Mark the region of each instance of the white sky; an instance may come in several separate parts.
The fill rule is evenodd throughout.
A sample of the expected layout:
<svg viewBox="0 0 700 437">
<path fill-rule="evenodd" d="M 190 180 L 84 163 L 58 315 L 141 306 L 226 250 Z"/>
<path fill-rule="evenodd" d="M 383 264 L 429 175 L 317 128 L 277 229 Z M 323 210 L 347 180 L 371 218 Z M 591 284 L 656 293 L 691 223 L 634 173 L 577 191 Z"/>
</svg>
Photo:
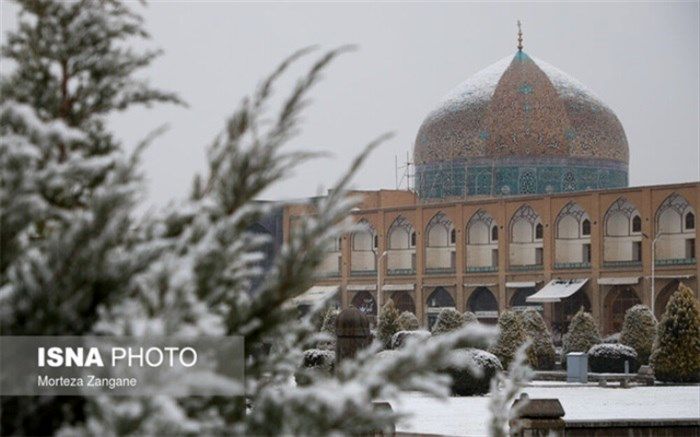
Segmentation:
<svg viewBox="0 0 700 437">
<path fill-rule="evenodd" d="M 258 80 L 293 50 L 316 43 L 327 49 L 348 43 L 358 44 L 361 50 L 343 56 L 328 69 L 324 80 L 312 93 L 313 101 L 305 117 L 304 130 L 290 147 L 332 152 L 333 157 L 310 162 L 296 171 L 295 176 L 265 193 L 266 199 L 285 199 L 313 195 L 329 186 L 365 144 L 387 130 L 397 135 L 374 153 L 356 180 L 356 189 L 395 188 L 394 158 L 412 150 L 415 135 L 426 113 L 452 88 L 478 70 L 516 51 L 516 19 L 523 20 L 525 52 L 557 67 L 583 82 L 614 110 L 624 126 L 630 146 L 630 182 L 632 186 L 700 180 L 699 99 L 699 2 L 619 3 L 403 3 L 307 4 L 159 1 L 140 8 L 153 39 L 151 43 L 166 52 L 146 73 L 154 85 L 179 92 L 191 107 L 183 108 L 160 106 L 153 109 L 138 109 L 112 118 L 112 127 L 127 145 L 133 145 L 153 129 L 167 122 L 171 128 L 146 152 L 144 164 L 149 183 L 149 202 L 159 204 L 187 195 L 194 172 L 204 169 L 204 151 L 242 97 L 253 90 Z M 16 5 L 2 1 L 2 33 L 16 26 Z"/>
</svg>

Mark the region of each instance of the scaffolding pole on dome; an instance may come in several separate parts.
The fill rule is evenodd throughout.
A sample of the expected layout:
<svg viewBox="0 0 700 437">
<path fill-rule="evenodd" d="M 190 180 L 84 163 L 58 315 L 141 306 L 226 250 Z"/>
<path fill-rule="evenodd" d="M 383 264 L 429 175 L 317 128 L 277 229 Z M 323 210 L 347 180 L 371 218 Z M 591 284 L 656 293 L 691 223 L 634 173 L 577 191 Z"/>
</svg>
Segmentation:
<svg viewBox="0 0 700 437">
<path fill-rule="evenodd" d="M 395 170 L 396 188 L 397 190 L 401 189 L 404 185 L 405 180 L 405 187 L 407 191 L 412 191 L 411 182 L 413 178 L 412 170 L 413 164 L 410 160 L 410 156 L 408 150 L 406 153 L 406 158 L 405 162 L 399 165 L 398 159 L 398 155 L 395 155 Z"/>
</svg>

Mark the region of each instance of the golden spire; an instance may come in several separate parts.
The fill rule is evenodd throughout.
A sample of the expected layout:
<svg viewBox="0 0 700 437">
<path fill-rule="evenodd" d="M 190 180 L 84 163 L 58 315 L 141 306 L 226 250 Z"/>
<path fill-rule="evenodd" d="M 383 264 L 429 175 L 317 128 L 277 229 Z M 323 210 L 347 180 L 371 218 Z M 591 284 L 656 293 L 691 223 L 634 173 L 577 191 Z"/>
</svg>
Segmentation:
<svg viewBox="0 0 700 437">
<path fill-rule="evenodd" d="M 523 39 L 522 36 L 521 21 L 519 20 L 517 21 L 518 31 L 518 45 L 517 47 L 519 51 L 522 51 L 523 47 L 522 43 Z"/>
</svg>

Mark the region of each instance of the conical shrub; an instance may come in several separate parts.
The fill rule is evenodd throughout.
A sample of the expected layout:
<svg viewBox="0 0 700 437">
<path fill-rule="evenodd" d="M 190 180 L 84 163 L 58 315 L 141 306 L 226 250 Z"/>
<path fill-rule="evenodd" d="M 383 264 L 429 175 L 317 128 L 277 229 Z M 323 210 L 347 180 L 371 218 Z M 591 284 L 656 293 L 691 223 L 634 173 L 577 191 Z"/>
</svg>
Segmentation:
<svg viewBox="0 0 700 437">
<path fill-rule="evenodd" d="M 499 359 L 504 369 L 507 369 L 514 358 L 517 350 L 527 339 L 527 335 L 524 328 L 520 316 L 513 311 L 505 311 L 500 316 L 498 322 L 499 333 L 497 341 L 490 351 Z M 528 358 L 530 358 L 531 353 L 528 351 Z"/>
<path fill-rule="evenodd" d="M 399 326 L 399 330 L 404 331 L 414 331 L 420 329 L 420 324 L 416 315 L 408 311 L 404 311 L 404 312 L 400 314 L 398 321 Z"/>
<path fill-rule="evenodd" d="M 436 321 L 432 328 L 432 334 L 440 334 L 454 331 L 460 328 L 464 325 L 464 318 L 462 314 L 453 308 L 444 308 L 440 312 Z"/>
<path fill-rule="evenodd" d="M 582 352 L 587 353 L 592 346 L 601 343 L 601 338 L 594 319 L 590 313 L 585 312 L 583 308 L 572 318 L 569 326 L 568 333 L 563 336 L 562 347 L 562 364 L 566 366 L 566 355 L 571 352 Z"/>
<path fill-rule="evenodd" d="M 392 336 L 401 329 L 399 325 L 399 317 L 400 315 L 392 299 L 389 299 L 384 306 L 380 310 L 376 332 L 377 338 L 384 344 L 385 348 L 390 348 Z"/>
<path fill-rule="evenodd" d="M 531 340 L 532 344 L 529 349 L 528 354 L 531 360 L 532 367 L 539 370 L 553 370 L 556 359 L 556 353 L 551 335 L 541 314 L 533 308 L 529 308 L 520 313 L 524 329 L 528 338 Z"/>
<path fill-rule="evenodd" d="M 640 364 L 648 364 L 649 358 L 652 352 L 653 345 L 657 327 L 657 321 L 649 308 L 643 305 L 636 305 L 626 311 L 620 338 L 620 343 L 633 348 L 637 353 L 637 359 Z"/>
<path fill-rule="evenodd" d="M 700 305 L 690 289 L 681 283 L 679 289 L 672 294 L 665 311 L 659 324 L 651 358 L 651 363 L 657 380 L 667 382 L 700 382 Z"/>
</svg>

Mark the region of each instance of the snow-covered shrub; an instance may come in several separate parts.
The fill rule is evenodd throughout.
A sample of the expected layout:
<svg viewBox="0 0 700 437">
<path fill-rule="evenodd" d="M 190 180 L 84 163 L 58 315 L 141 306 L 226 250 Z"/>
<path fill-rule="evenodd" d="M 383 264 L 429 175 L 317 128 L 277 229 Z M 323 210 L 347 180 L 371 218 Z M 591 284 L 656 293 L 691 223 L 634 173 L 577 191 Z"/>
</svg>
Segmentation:
<svg viewBox="0 0 700 437">
<path fill-rule="evenodd" d="M 490 350 L 499 360 L 504 367 L 508 367 L 515 355 L 518 348 L 527 341 L 527 336 L 520 316 L 515 311 L 505 311 L 500 316 L 498 322 L 499 334 L 495 345 Z M 528 351 L 528 357 L 529 361 L 534 360 L 531 358 L 532 352 Z"/>
<path fill-rule="evenodd" d="M 667 382 L 700 382 L 700 306 L 691 289 L 681 283 L 678 290 L 672 294 L 658 327 L 652 355 L 651 362 L 657 380 Z"/>
<path fill-rule="evenodd" d="M 298 385 L 306 385 L 311 383 L 312 379 L 309 373 L 314 372 L 318 376 L 329 376 L 333 373 L 335 365 L 335 352 L 331 350 L 321 349 L 308 349 L 303 352 L 303 358 L 301 367 L 294 376 Z"/>
<path fill-rule="evenodd" d="M 599 373 L 624 373 L 625 369 L 625 362 L 628 362 L 628 370 L 631 374 L 637 372 L 639 366 L 636 351 L 632 348 L 628 346 L 620 344 L 612 344 L 603 343 L 593 346 L 588 352 L 588 360 L 591 371 Z"/>
<path fill-rule="evenodd" d="M 415 339 L 415 341 L 423 341 L 431 337 L 431 333 L 426 330 L 415 330 L 413 331 L 399 331 L 393 335 L 391 345 L 391 349 L 397 349 L 401 347 L 406 344 L 409 339 Z"/>
<path fill-rule="evenodd" d="M 594 319 L 590 313 L 585 312 L 582 307 L 571 320 L 567 334 L 563 335 L 562 348 L 562 365 L 566 366 L 566 355 L 571 352 L 587 352 L 594 345 L 601 343 L 601 338 Z"/>
<path fill-rule="evenodd" d="M 478 319 L 476 315 L 472 312 L 471 311 L 467 311 L 463 313 L 463 316 L 464 324 L 473 323 L 478 323 Z"/>
<path fill-rule="evenodd" d="M 399 317 L 400 315 L 392 299 L 389 299 L 381 309 L 379 314 L 376 332 L 377 338 L 381 341 L 385 348 L 390 348 L 393 335 L 400 330 L 399 321 Z"/>
<path fill-rule="evenodd" d="M 656 319 L 648 307 L 641 305 L 635 305 L 626 311 L 620 338 L 620 343 L 631 347 L 638 353 L 638 360 L 640 364 L 648 364 L 649 358 L 651 354 L 656 333 L 657 323 Z"/>
<path fill-rule="evenodd" d="M 455 351 L 455 359 L 461 365 L 448 367 L 446 371 L 452 378 L 452 395 L 459 396 L 466 396 L 481 395 L 489 392 L 491 379 L 496 375 L 496 373 L 503 370 L 501 363 L 496 356 L 488 352 L 477 349 L 470 348 L 468 349 L 459 349 Z"/>
<path fill-rule="evenodd" d="M 544 320 L 539 312 L 533 308 L 528 308 L 519 314 L 527 337 L 531 340 L 531 344 L 528 350 L 528 356 L 532 367 L 539 370 L 550 370 L 554 368 L 556 357 L 556 353 L 551 335 Z"/>
<path fill-rule="evenodd" d="M 443 308 L 440 312 L 436 321 L 432 328 L 431 332 L 435 335 L 451 332 L 460 329 L 464 324 L 464 319 L 462 314 L 453 308 Z"/>
<path fill-rule="evenodd" d="M 401 331 L 414 331 L 420 329 L 420 324 L 418 319 L 416 315 L 409 311 L 405 311 L 400 314 L 398 321 L 399 327 Z"/>
<path fill-rule="evenodd" d="M 620 339 L 621 333 L 617 332 L 618 333 L 614 333 L 607 336 L 602 339 L 602 343 L 611 344 L 618 344 L 620 343 Z"/>
<path fill-rule="evenodd" d="M 328 308 L 323 318 L 323 322 L 321 327 L 321 331 L 330 334 L 334 336 L 336 335 L 336 322 L 339 312 L 336 308 Z"/>
</svg>

